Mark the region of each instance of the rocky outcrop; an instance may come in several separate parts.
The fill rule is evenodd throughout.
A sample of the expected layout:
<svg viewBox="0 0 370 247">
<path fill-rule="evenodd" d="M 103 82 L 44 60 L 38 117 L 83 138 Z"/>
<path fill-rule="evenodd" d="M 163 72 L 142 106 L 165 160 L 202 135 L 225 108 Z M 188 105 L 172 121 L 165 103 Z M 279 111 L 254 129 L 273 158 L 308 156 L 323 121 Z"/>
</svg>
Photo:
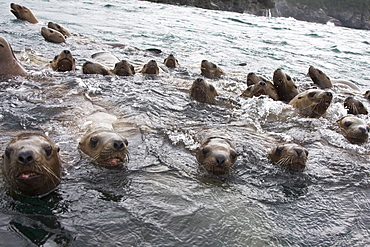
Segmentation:
<svg viewBox="0 0 370 247">
<path fill-rule="evenodd" d="M 366 8 L 362 8 L 361 11 L 348 9 L 343 11 L 335 7 L 326 5 L 323 3 L 321 7 L 314 6 L 316 7 L 306 5 L 301 3 L 284 0 L 275 0 L 275 7 L 272 12 L 274 16 L 288 17 L 292 17 L 298 20 L 313 22 L 323 23 L 332 22 L 338 26 L 342 26 L 352 28 L 362 29 L 366 29 L 370 30 L 370 12 Z"/>
<path fill-rule="evenodd" d="M 298 20 L 313 22 L 324 23 L 331 22 L 338 26 L 360 29 L 366 29 L 370 30 L 370 11 L 369 7 L 365 8 L 370 4 L 364 2 L 369 0 L 358 0 L 359 5 L 363 4 L 363 6 L 356 6 L 356 9 L 341 9 L 336 6 L 330 6 L 329 1 L 321 1 L 319 5 L 311 3 L 303 4 L 308 1 L 276 0 L 147 0 L 153 2 L 180 5 L 186 5 L 216 10 L 233 11 L 233 12 L 246 13 L 257 15 L 262 15 L 266 16 L 271 13 L 272 17 L 292 17 Z"/>
</svg>

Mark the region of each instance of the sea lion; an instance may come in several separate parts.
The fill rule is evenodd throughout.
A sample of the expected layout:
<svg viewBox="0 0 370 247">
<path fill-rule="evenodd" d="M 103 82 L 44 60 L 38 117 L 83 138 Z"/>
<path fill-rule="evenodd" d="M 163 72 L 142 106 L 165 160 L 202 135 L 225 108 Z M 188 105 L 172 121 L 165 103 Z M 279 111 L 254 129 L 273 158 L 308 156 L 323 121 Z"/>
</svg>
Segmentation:
<svg viewBox="0 0 370 247">
<path fill-rule="evenodd" d="M 93 162 L 107 167 L 115 167 L 122 166 L 128 159 L 128 150 L 127 148 L 128 144 L 128 140 L 114 130 L 112 125 L 117 119 L 116 117 L 110 114 L 103 112 L 96 112 L 87 118 L 86 123 L 85 121 L 84 126 L 88 130 L 79 143 L 79 149 L 91 158 Z"/>
<path fill-rule="evenodd" d="M 198 148 L 196 152 L 196 158 L 202 168 L 208 172 L 215 175 L 221 175 L 228 174 L 231 170 L 232 167 L 236 160 L 238 155 L 233 146 L 229 141 L 223 138 L 217 137 L 211 137 Z"/>
<path fill-rule="evenodd" d="M 350 143 L 355 144 L 361 144 L 367 141 L 370 129 L 369 125 L 362 119 L 354 116 L 347 116 L 338 120 L 337 122 L 340 128 L 342 133 L 344 136 Z"/>
<path fill-rule="evenodd" d="M 94 63 L 89 61 L 87 61 L 83 64 L 82 68 L 83 74 L 94 74 L 109 75 L 113 75 L 113 74 L 109 69 L 98 63 Z"/>
<path fill-rule="evenodd" d="M 42 35 L 45 39 L 46 40 L 53 43 L 65 43 L 66 41 L 64 37 L 60 32 L 50 28 L 44 27 L 41 28 L 41 33 Z"/>
<path fill-rule="evenodd" d="M 38 23 L 38 21 L 37 19 L 31 11 L 26 7 L 18 4 L 12 3 L 10 4 L 11 10 L 10 10 L 16 17 L 16 18 L 21 20 L 30 22 L 30 23 L 34 24 Z"/>
<path fill-rule="evenodd" d="M 362 102 L 356 99 L 351 96 L 350 96 L 346 98 L 344 102 L 344 106 L 347 110 L 347 113 L 350 114 L 356 115 L 361 114 L 368 114 L 368 113 L 367 109 Z"/>
<path fill-rule="evenodd" d="M 330 105 L 333 95 L 331 92 L 326 91 L 319 89 L 309 89 L 299 94 L 292 99 L 288 104 L 291 105 L 295 108 L 299 109 L 300 114 L 309 117 L 318 117 L 322 116 Z"/>
<path fill-rule="evenodd" d="M 151 75 L 159 74 L 159 68 L 156 61 L 155 60 L 151 60 L 146 64 L 145 64 L 141 70 L 140 69 L 139 73 L 148 74 L 153 74 Z"/>
<path fill-rule="evenodd" d="M 294 143 L 287 143 L 279 145 L 278 145 L 271 150 L 268 154 L 273 163 L 284 168 L 295 171 L 301 171 L 305 169 L 306 167 L 306 163 L 308 155 L 308 151 L 306 149 L 299 145 Z"/>
<path fill-rule="evenodd" d="M 322 89 L 332 88 L 332 83 L 330 79 L 325 73 L 318 69 L 312 66 L 310 66 L 308 72 L 308 74 L 314 83 L 315 84 L 319 86 Z"/>
<path fill-rule="evenodd" d="M 364 97 L 368 99 L 369 101 L 370 99 L 370 90 L 367 90 L 364 95 Z"/>
<path fill-rule="evenodd" d="M 200 102 L 205 103 L 214 104 L 215 99 L 216 98 L 214 97 L 219 95 L 214 87 L 201 78 L 197 78 L 193 83 L 190 89 L 190 97 Z"/>
<path fill-rule="evenodd" d="M 220 76 L 225 74 L 224 73 L 221 68 L 220 68 L 215 64 L 206 60 L 202 60 L 201 65 L 201 74 L 206 77 L 212 79 L 216 79 L 222 77 Z"/>
<path fill-rule="evenodd" d="M 279 98 L 279 100 L 283 101 L 288 102 L 294 98 L 298 93 L 298 90 L 291 77 L 285 73 L 280 69 L 276 69 L 274 72 L 273 77 L 273 82 L 278 94 Z"/>
<path fill-rule="evenodd" d="M 25 132 L 12 139 L 6 148 L 3 157 L 2 172 L 6 181 L 12 189 L 22 194 L 29 196 L 42 196 L 54 190 L 60 182 L 61 178 L 61 166 L 58 154 L 59 149 L 50 138 L 41 133 L 35 132 Z"/>
<path fill-rule="evenodd" d="M 267 82 L 268 80 L 262 76 L 260 76 L 254 73 L 255 72 L 250 72 L 249 74 L 248 72 L 247 79 L 247 86 L 249 86 L 259 83 L 261 81 Z"/>
<path fill-rule="evenodd" d="M 269 81 L 260 81 L 259 83 L 249 86 L 241 95 L 241 96 L 250 97 L 250 98 L 254 96 L 257 97 L 261 95 L 267 95 L 271 98 L 278 101 L 279 97 L 276 90 L 276 89 L 273 84 Z"/>
<path fill-rule="evenodd" d="M 370 90 L 367 90 L 364 94 L 363 96 L 369 100 L 370 100 Z"/>
<path fill-rule="evenodd" d="M 125 60 L 121 60 L 120 62 L 116 63 L 114 68 L 112 72 L 117 75 L 122 76 L 131 76 L 135 74 L 135 70 L 133 65 L 132 65 L 128 62 Z"/>
<path fill-rule="evenodd" d="M 10 45 L 4 38 L 0 37 L 0 75 L 22 76 L 26 76 L 27 74 L 26 70 L 22 67 L 15 56 L 11 46 Z"/>
<path fill-rule="evenodd" d="M 67 37 L 71 36 L 71 35 L 68 30 L 63 27 L 62 26 L 58 24 L 53 22 L 49 22 L 48 24 L 48 28 L 50 28 L 59 32 L 63 35 Z"/>
<path fill-rule="evenodd" d="M 51 61 L 50 62 L 50 67 L 55 71 L 63 72 L 68 71 L 74 71 L 76 66 L 75 64 L 75 60 L 73 57 L 72 53 L 68 50 L 63 50 L 59 55 L 55 56 L 53 60 Z"/>
<path fill-rule="evenodd" d="M 164 64 L 168 67 L 171 68 L 174 68 L 178 66 L 179 65 L 178 60 L 173 56 L 175 55 L 171 54 L 164 60 Z"/>
</svg>

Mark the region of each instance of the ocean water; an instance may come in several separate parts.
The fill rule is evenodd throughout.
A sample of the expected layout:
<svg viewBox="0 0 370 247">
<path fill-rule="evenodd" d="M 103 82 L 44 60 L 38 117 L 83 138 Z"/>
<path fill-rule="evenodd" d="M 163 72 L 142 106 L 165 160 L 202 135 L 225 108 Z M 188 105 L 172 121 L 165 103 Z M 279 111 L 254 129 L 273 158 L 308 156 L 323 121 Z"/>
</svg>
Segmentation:
<svg viewBox="0 0 370 247">
<path fill-rule="evenodd" d="M 8 40 L 20 61 L 29 73 L 27 77 L 3 78 L 0 85 L 0 152 L 4 152 L 6 145 L 20 130 L 41 130 L 47 133 L 61 149 L 60 154 L 63 165 L 63 179 L 57 190 L 42 198 L 28 198 L 12 193 L 1 178 L 0 183 L 0 246 L 275 246 L 370 246 L 370 184 L 369 143 L 358 145 L 350 144 L 339 132 L 336 121 L 347 114 L 342 102 L 347 95 L 354 95 L 369 108 L 370 104 L 362 95 L 370 86 L 370 32 L 366 31 L 298 21 L 288 18 L 272 18 L 131 0 L 123 1 L 19 1 L 32 10 L 41 23 L 31 24 L 15 19 L 10 10 L 10 2 L 0 2 L 0 36 Z M 354 92 L 345 88 L 333 87 L 334 100 L 323 117 L 314 119 L 302 117 L 287 104 L 262 97 L 248 99 L 239 96 L 247 87 L 245 83 L 248 72 L 255 72 L 271 80 L 275 69 L 281 68 L 294 79 L 300 92 L 313 85 L 306 75 L 310 65 L 319 68 L 332 78 L 350 80 L 360 88 L 361 92 Z M 128 138 L 130 159 L 125 170 L 107 169 L 93 165 L 76 149 L 83 133 L 80 127 L 87 116 L 98 110 L 108 111 L 120 118 L 116 129 Z M 199 171 L 194 153 L 206 133 L 216 133 L 230 137 L 240 155 L 230 175 L 222 178 L 207 176 Z M 83 75 L 80 69 L 83 63 L 91 59 L 91 54 L 104 50 L 132 63 L 138 72 L 148 60 L 156 60 L 163 68 L 158 76 L 148 77 L 138 73 L 131 77 Z M 207 79 L 220 94 L 215 105 L 206 105 L 189 99 L 189 88 L 194 80 L 200 76 L 200 63 L 204 59 L 217 63 L 227 74 L 220 80 Z M 295 142 L 305 147 L 309 152 L 307 169 L 302 172 L 288 172 L 272 164 L 266 154 L 275 144 L 283 142 Z M 64 45 L 45 42 L 39 30 L 50 20 L 65 26 L 73 34 Z M 76 59 L 77 71 L 64 73 L 54 72 L 45 65 L 64 49 L 70 50 Z M 181 66 L 173 70 L 166 69 L 161 62 L 170 54 L 174 54 Z M 127 47 L 113 47 L 105 43 L 123 43 Z M 163 53 L 155 54 L 145 50 L 152 48 L 160 49 Z M 368 115 L 360 117 L 369 122 Z"/>
</svg>

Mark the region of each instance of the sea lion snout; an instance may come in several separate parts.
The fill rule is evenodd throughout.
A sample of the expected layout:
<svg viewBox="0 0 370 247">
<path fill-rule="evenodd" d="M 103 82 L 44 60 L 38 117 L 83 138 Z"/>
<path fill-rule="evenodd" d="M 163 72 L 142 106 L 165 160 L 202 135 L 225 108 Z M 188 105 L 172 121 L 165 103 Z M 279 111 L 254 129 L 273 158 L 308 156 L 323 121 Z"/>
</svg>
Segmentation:
<svg viewBox="0 0 370 247">
<path fill-rule="evenodd" d="M 263 81 L 261 81 L 258 83 L 262 86 L 266 86 L 266 83 Z"/>
<path fill-rule="evenodd" d="M 18 154 L 18 162 L 23 165 L 29 165 L 34 159 L 34 155 L 32 151 L 30 150 L 26 150 L 21 152 Z"/>
<path fill-rule="evenodd" d="M 71 53 L 70 52 L 69 50 L 64 50 L 63 53 L 67 55 Z"/>
<path fill-rule="evenodd" d="M 115 150 L 119 151 L 125 148 L 125 146 L 127 146 L 127 144 L 125 145 L 123 141 L 121 140 L 116 140 L 113 142 L 113 146 Z M 127 142 L 126 139 L 125 141 Z"/>
</svg>

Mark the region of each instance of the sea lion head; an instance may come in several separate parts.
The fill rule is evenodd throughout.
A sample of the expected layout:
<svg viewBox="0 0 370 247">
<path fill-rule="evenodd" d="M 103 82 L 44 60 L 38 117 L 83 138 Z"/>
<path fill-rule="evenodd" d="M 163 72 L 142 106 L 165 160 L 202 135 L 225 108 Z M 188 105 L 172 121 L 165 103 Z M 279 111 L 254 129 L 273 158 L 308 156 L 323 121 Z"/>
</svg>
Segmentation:
<svg viewBox="0 0 370 247">
<path fill-rule="evenodd" d="M 94 63 L 89 61 L 87 61 L 83 64 L 82 68 L 83 74 L 96 74 L 107 75 L 111 75 L 112 73 L 106 68 L 102 65 L 98 63 Z"/>
<path fill-rule="evenodd" d="M 289 170 L 298 171 L 304 170 L 306 168 L 306 164 L 308 153 L 308 151 L 300 145 L 292 143 L 285 143 L 287 144 L 282 144 L 275 147 L 270 151 L 269 156 L 273 163 L 282 167 L 289 169 Z"/>
<path fill-rule="evenodd" d="M 332 88 L 332 84 L 330 79 L 325 73 L 318 69 L 312 66 L 310 66 L 308 72 L 308 74 L 314 83 L 320 87 L 321 89 Z"/>
<path fill-rule="evenodd" d="M 164 60 L 164 64 L 168 67 L 171 68 L 174 68 L 179 65 L 178 60 L 173 56 L 175 55 L 171 54 Z"/>
<path fill-rule="evenodd" d="M 75 64 L 75 60 L 72 55 L 72 53 L 68 50 L 64 50 L 58 55 L 54 57 L 54 58 L 50 63 L 51 68 L 55 71 L 63 72 L 68 71 L 75 70 L 76 65 Z"/>
<path fill-rule="evenodd" d="M 362 102 L 350 96 L 346 98 L 344 102 L 344 106 L 347 110 L 347 113 L 350 114 L 356 115 L 361 114 L 368 114 L 367 108 L 366 108 Z"/>
<path fill-rule="evenodd" d="M 298 94 L 298 90 L 291 77 L 285 73 L 280 69 L 276 69 L 274 72 L 273 78 L 273 82 L 277 91 L 280 100 L 289 102 L 292 99 Z"/>
<path fill-rule="evenodd" d="M 276 90 L 273 84 L 269 81 L 261 81 L 257 83 L 250 86 L 243 92 L 241 96 L 250 97 L 250 98 L 254 96 L 257 97 L 261 95 L 267 95 L 271 98 L 275 100 L 278 100 L 278 95 Z"/>
<path fill-rule="evenodd" d="M 40 133 L 26 132 L 28 133 L 23 133 L 14 138 L 8 145 L 5 150 L 3 157 L 2 171 L 6 180 L 12 189 L 25 195 L 32 196 L 40 196 L 48 193 L 55 189 L 60 182 L 61 170 L 61 166 L 58 154 L 59 148 L 54 144 L 50 138 Z"/>
<path fill-rule="evenodd" d="M 156 75 L 154 74 L 159 74 L 159 68 L 156 61 L 155 60 L 151 60 L 146 64 L 145 64 L 140 72 L 144 74 L 151 74 Z"/>
<path fill-rule="evenodd" d="M 347 116 L 338 120 L 337 122 L 345 138 L 350 142 L 354 144 L 361 144 L 367 141 L 370 129 L 369 125 L 362 119 L 354 116 Z"/>
<path fill-rule="evenodd" d="M 231 170 L 232 167 L 236 160 L 238 155 L 234 148 L 229 141 L 223 138 L 213 137 L 214 138 L 209 138 L 206 142 L 199 147 L 196 153 L 197 160 L 203 169 L 204 168 L 207 172 L 216 175 L 221 175 L 228 174 Z"/>
<path fill-rule="evenodd" d="M 225 74 L 224 73 L 221 68 L 220 68 L 215 64 L 206 60 L 202 60 L 201 65 L 201 74 L 206 77 L 212 79 L 216 79 L 222 77 L 220 76 Z"/>
<path fill-rule="evenodd" d="M 200 102 L 205 103 L 213 104 L 215 96 L 219 96 L 215 88 L 211 85 L 207 83 L 204 79 L 200 78 L 197 78 L 193 83 L 190 89 L 190 97 Z"/>
<path fill-rule="evenodd" d="M 42 35 L 45 39 L 46 40 L 50 42 L 57 43 L 62 43 L 66 42 L 64 35 L 57 31 L 53 29 L 45 27 L 42 27 L 41 29 L 41 33 Z"/>
<path fill-rule="evenodd" d="M 318 89 L 309 89 L 299 94 L 292 99 L 289 103 L 291 105 L 295 108 L 299 109 L 299 112 L 303 115 L 309 117 L 319 117 L 326 113 L 327 108 L 330 106 L 333 96 L 331 92 Z"/>
<path fill-rule="evenodd" d="M 135 74 L 134 66 L 130 64 L 130 63 L 125 60 L 121 60 L 120 62 L 116 63 L 114 69 L 113 68 L 113 73 L 120 76 L 131 76 Z"/>
<path fill-rule="evenodd" d="M 10 5 L 11 9 L 10 11 L 17 17 L 15 18 L 25 21 L 27 21 L 33 24 L 38 23 L 38 21 L 31 11 L 26 7 L 18 4 L 12 3 Z"/>
<path fill-rule="evenodd" d="M 48 28 L 50 28 L 59 32 L 65 36 L 67 37 L 71 36 L 71 35 L 68 30 L 63 27 L 60 25 L 54 22 L 48 22 Z"/>
<path fill-rule="evenodd" d="M 364 95 L 364 97 L 368 99 L 369 101 L 370 99 L 370 90 L 367 90 Z"/>
<path fill-rule="evenodd" d="M 26 76 L 27 74 L 26 70 L 20 65 L 16 57 L 15 56 L 11 46 L 10 45 L 4 38 L 0 37 L 0 75 L 5 75 L 18 76 L 18 75 L 22 76 Z"/>
<path fill-rule="evenodd" d="M 109 167 L 116 167 L 124 164 L 128 158 L 128 151 L 127 147 L 128 143 L 127 139 L 115 132 L 110 130 L 97 130 L 87 134 L 80 142 L 79 145 L 80 150 L 92 158 L 92 160 L 98 164 L 103 165 Z"/>
<path fill-rule="evenodd" d="M 260 76 L 253 72 L 249 72 L 251 73 L 248 73 L 247 78 L 247 85 L 249 86 L 259 83 L 261 81 L 267 82 L 266 81 L 268 80 L 262 76 Z"/>
</svg>

